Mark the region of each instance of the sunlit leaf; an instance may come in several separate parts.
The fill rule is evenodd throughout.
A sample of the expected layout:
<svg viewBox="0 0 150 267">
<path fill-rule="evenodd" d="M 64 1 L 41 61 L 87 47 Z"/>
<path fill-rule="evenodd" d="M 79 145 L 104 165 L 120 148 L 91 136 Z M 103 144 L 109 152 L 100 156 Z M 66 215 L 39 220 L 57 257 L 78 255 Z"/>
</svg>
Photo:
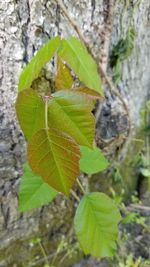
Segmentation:
<svg viewBox="0 0 150 267">
<path fill-rule="evenodd" d="M 80 164 L 80 170 L 88 174 L 92 174 L 105 170 L 108 166 L 109 164 L 107 160 L 102 153 L 100 149 L 95 146 L 93 147 L 95 148 L 91 149 L 85 146 L 80 146 L 81 155 Z"/>
<path fill-rule="evenodd" d="M 66 64 L 65 65 L 59 57 L 58 56 L 57 63 L 57 73 L 55 79 L 55 83 L 57 90 L 67 89 L 71 89 L 71 88 L 73 84 L 73 79 L 70 71 Z"/>
<path fill-rule="evenodd" d="M 67 133 L 75 139 L 78 144 L 87 146 L 92 147 L 95 131 L 95 119 L 91 111 L 93 108 L 93 102 L 86 97 L 86 95 L 74 92 L 75 91 L 66 90 L 64 91 L 60 91 L 54 94 L 53 97 L 49 103 L 49 115 L 48 113 L 49 127 L 52 127 L 57 128 L 61 131 L 63 131 Z"/>
<path fill-rule="evenodd" d="M 111 198 L 104 194 L 97 192 L 93 192 L 95 193 L 90 193 L 84 196 L 79 204 L 78 208 L 77 208 L 75 217 L 74 221 L 75 225 L 75 229 L 78 240 L 85 254 L 90 254 L 98 258 L 109 257 L 113 256 L 116 249 L 116 242 L 118 234 L 118 224 L 121 219 L 119 211 Z"/>
<path fill-rule="evenodd" d="M 44 103 L 41 98 L 40 98 L 36 92 L 30 89 L 26 89 L 19 93 L 16 102 L 16 109 L 17 115 L 21 128 L 23 131 L 27 139 L 30 139 L 34 133 L 41 129 L 45 127 L 44 112 Z"/>
<path fill-rule="evenodd" d="M 76 143 L 71 137 L 66 134 L 55 129 L 46 130 L 42 129 L 37 132 L 31 139 L 28 146 L 28 157 L 29 163 L 34 173 L 41 176 L 44 180 L 46 182 L 51 186 L 57 190 L 67 195 L 69 194 L 69 191 L 78 175 L 79 175 L 79 167 L 80 151 L 79 147 Z"/>
<path fill-rule="evenodd" d="M 88 52 L 84 45 L 76 38 L 75 37 L 71 37 L 66 40 L 64 40 L 63 39 L 61 48 L 59 51 L 59 55 L 73 70 L 80 80 L 82 82 L 89 88 L 94 90 L 103 95 L 103 92 L 101 83 L 100 76 L 97 71 L 97 66 L 95 62 Z"/>
<path fill-rule="evenodd" d="M 21 74 L 19 79 L 19 83 L 18 87 L 19 91 L 29 88 L 31 85 L 33 80 L 34 80 L 38 77 L 40 72 L 43 67 L 54 55 L 58 49 L 61 43 L 60 37 L 58 36 L 57 36 L 48 41 L 37 53 L 32 59 L 28 65 L 24 68 Z"/>
<path fill-rule="evenodd" d="M 46 183 L 45 183 L 41 177 L 34 174 L 28 164 L 24 164 L 24 173 L 22 177 L 21 176 L 21 181 L 19 193 L 19 210 L 22 211 L 26 211 L 41 207 L 43 205 L 51 202 L 57 194 L 57 192 Z"/>
</svg>

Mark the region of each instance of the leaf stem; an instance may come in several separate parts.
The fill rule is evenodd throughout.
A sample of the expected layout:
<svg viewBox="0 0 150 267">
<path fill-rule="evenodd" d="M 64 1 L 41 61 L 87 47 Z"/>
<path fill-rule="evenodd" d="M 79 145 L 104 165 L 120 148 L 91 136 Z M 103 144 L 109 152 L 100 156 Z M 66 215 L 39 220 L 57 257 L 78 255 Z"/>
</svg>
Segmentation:
<svg viewBox="0 0 150 267">
<path fill-rule="evenodd" d="M 56 252 L 51 262 L 51 266 L 53 266 L 59 253 L 61 252 L 60 249 L 60 245 L 62 241 L 62 238 L 58 245 Z"/>
<path fill-rule="evenodd" d="M 77 181 L 78 185 L 85 196 L 86 193 L 81 183 L 77 177 Z"/>
<path fill-rule="evenodd" d="M 45 127 L 48 132 L 49 127 L 48 126 L 48 107 L 49 97 L 47 96 L 45 96 Z"/>
<path fill-rule="evenodd" d="M 80 199 L 75 192 L 71 189 L 71 193 L 73 196 L 77 201 L 78 202 L 80 202 Z"/>
<path fill-rule="evenodd" d="M 63 262 L 64 262 L 65 259 L 69 256 L 70 252 L 71 251 L 67 251 L 65 255 L 63 256 L 59 262 L 58 267 L 61 267 Z"/>
</svg>

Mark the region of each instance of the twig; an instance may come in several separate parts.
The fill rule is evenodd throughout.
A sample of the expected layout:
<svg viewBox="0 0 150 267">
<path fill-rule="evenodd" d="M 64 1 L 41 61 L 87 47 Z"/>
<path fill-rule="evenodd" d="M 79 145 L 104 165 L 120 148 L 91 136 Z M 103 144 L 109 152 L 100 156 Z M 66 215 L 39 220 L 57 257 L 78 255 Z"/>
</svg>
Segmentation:
<svg viewBox="0 0 150 267">
<path fill-rule="evenodd" d="M 86 46 L 88 50 L 89 52 L 90 50 L 89 46 L 85 39 L 76 22 L 73 18 L 71 18 L 67 9 L 63 3 L 62 0 L 55 0 L 55 2 L 59 5 L 65 16 L 68 20 L 75 31 L 78 35 L 80 39 Z"/>
</svg>

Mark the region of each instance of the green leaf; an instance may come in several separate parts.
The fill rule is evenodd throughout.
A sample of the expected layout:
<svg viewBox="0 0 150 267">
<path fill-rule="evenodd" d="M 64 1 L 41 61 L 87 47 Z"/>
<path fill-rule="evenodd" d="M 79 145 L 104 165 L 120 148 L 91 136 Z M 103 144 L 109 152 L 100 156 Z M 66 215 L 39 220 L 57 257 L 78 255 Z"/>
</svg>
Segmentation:
<svg viewBox="0 0 150 267">
<path fill-rule="evenodd" d="M 34 173 L 41 176 L 47 183 L 58 191 L 68 195 L 69 191 L 78 175 L 79 175 L 79 167 L 80 151 L 79 147 L 75 141 L 71 137 L 64 133 L 60 132 L 56 129 L 52 129 L 48 130 L 42 129 L 37 132 L 30 140 L 28 147 L 28 157 L 29 163 Z"/>
<path fill-rule="evenodd" d="M 71 37 L 66 40 L 62 40 L 62 44 L 61 48 L 58 53 L 61 58 L 71 67 L 80 80 L 82 82 L 89 88 L 94 90 L 103 95 L 103 93 L 100 76 L 99 75 L 97 71 L 97 66 L 95 62 L 88 52 L 84 45 L 77 39 L 75 37 Z"/>
<path fill-rule="evenodd" d="M 107 160 L 102 153 L 100 149 L 95 146 L 93 147 L 95 148 L 91 149 L 85 146 L 80 146 L 81 155 L 80 164 L 80 170 L 88 174 L 92 174 L 105 170 L 108 166 L 109 164 Z"/>
<path fill-rule="evenodd" d="M 57 192 L 46 183 L 45 183 L 41 177 L 34 174 L 28 164 L 24 164 L 24 173 L 22 177 L 21 176 L 21 181 L 19 193 L 19 210 L 22 212 L 34 209 L 35 208 L 41 207 L 43 205 L 48 203 L 52 201 L 57 194 Z"/>
<path fill-rule="evenodd" d="M 54 94 L 53 93 L 53 98 L 50 100 L 49 105 L 49 111 L 48 115 L 49 127 L 57 128 L 58 129 L 67 133 L 75 139 L 78 144 L 87 146 L 92 147 L 94 137 L 95 133 L 95 119 L 91 111 L 93 109 L 94 105 L 92 101 L 88 99 L 86 95 L 79 93 L 71 91 L 66 90 L 64 91 L 60 91 Z"/>
<path fill-rule="evenodd" d="M 71 135 L 80 145 L 92 146 L 93 141 L 95 132 L 95 119 L 91 111 L 94 105 L 92 101 L 88 99 L 85 95 L 79 93 L 66 90 L 67 91 L 60 91 L 54 94 L 52 98 L 49 103 L 48 118 L 49 127 L 56 128 Z M 29 139 L 39 130 L 45 128 L 45 105 L 41 97 L 39 97 L 37 93 L 31 89 L 26 89 L 19 93 L 16 103 L 16 109 L 17 115 L 21 128 L 24 133 L 26 138 Z"/>
<path fill-rule="evenodd" d="M 45 107 L 44 103 L 37 93 L 31 89 L 26 89 L 19 93 L 16 102 L 16 109 L 17 115 L 21 128 L 23 131 L 27 139 L 30 139 L 34 133 L 35 133 L 40 129 L 44 128 L 45 127 L 44 112 Z"/>
<path fill-rule="evenodd" d="M 74 221 L 76 234 L 79 242 L 85 254 L 90 254 L 95 257 L 99 258 L 108 257 L 112 257 L 116 249 L 116 242 L 118 234 L 118 224 L 121 218 L 119 211 L 111 198 L 106 195 L 102 193 L 97 192 L 93 192 L 88 194 L 83 197 L 77 209 Z"/>
<path fill-rule="evenodd" d="M 40 72 L 43 67 L 54 55 L 60 46 L 61 42 L 60 38 L 61 37 L 57 36 L 48 41 L 37 53 L 32 59 L 28 65 L 24 68 L 21 74 L 19 79 L 19 83 L 18 87 L 19 91 L 29 88 L 34 80 L 38 77 Z"/>
<path fill-rule="evenodd" d="M 57 74 L 55 78 L 55 83 L 57 90 L 67 89 L 71 89 L 71 88 L 73 84 L 73 80 L 70 69 L 68 68 L 66 64 L 65 65 L 59 57 L 58 56 L 57 63 Z"/>
</svg>

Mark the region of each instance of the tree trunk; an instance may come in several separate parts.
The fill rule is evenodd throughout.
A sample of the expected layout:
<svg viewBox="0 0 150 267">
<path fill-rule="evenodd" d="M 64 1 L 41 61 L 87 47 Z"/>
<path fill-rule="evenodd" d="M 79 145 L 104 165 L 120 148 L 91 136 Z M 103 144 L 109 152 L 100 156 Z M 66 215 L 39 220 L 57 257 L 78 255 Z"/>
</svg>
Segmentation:
<svg viewBox="0 0 150 267">
<path fill-rule="evenodd" d="M 57 198 L 54 204 L 49 205 L 35 211 L 21 214 L 17 211 L 18 205 L 18 197 L 17 199 L 19 179 L 22 173 L 22 165 L 26 158 L 25 147 L 25 141 L 17 122 L 16 118 L 14 105 L 17 93 L 17 88 L 18 78 L 22 68 L 32 57 L 42 44 L 55 35 L 59 34 L 63 37 L 77 34 L 63 14 L 59 6 L 55 1 L 41 0 L 2 0 L 0 4 L 0 84 L 1 88 L 0 109 L 0 121 L 1 125 L 0 136 L 0 199 L 1 203 L 0 210 L 0 266 L 27 266 L 37 255 L 38 247 L 30 245 L 32 237 L 45 237 L 44 241 L 48 254 L 52 250 L 51 245 L 55 247 L 55 243 L 59 240 L 61 235 L 66 235 L 69 231 L 74 211 L 74 203 L 72 200 L 64 201 L 62 197 Z M 109 56 L 112 50 L 113 45 L 117 44 L 118 40 L 125 36 L 130 23 L 135 27 L 136 32 L 135 45 L 132 53 L 130 57 L 122 62 L 122 72 L 121 79 L 117 87 L 119 93 L 126 102 L 129 110 L 132 130 L 136 132 L 140 124 L 140 110 L 147 97 L 150 86 L 150 51 L 149 47 L 150 41 L 150 2 L 146 0 L 142 0 L 136 5 L 137 1 L 93 0 L 65 0 L 64 3 L 67 8 L 69 16 L 76 21 L 90 46 L 98 61 L 101 62 L 103 69 L 111 73 L 109 65 Z M 112 146 L 107 154 L 111 154 L 118 145 L 120 134 L 126 136 L 129 126 L 129 118 L 121 100 L 116 94 L 111 92 L 109 87 L 105 85 L 106 97 L 105 102 L 97 106 L 97 142 L 105 149 L 110 141 L 114 141 Z M 35 266 L 42 266 L 40 263 Z M 41 253 L 39 250 L 39 255 L 41 258 Z"/>
</svg>

